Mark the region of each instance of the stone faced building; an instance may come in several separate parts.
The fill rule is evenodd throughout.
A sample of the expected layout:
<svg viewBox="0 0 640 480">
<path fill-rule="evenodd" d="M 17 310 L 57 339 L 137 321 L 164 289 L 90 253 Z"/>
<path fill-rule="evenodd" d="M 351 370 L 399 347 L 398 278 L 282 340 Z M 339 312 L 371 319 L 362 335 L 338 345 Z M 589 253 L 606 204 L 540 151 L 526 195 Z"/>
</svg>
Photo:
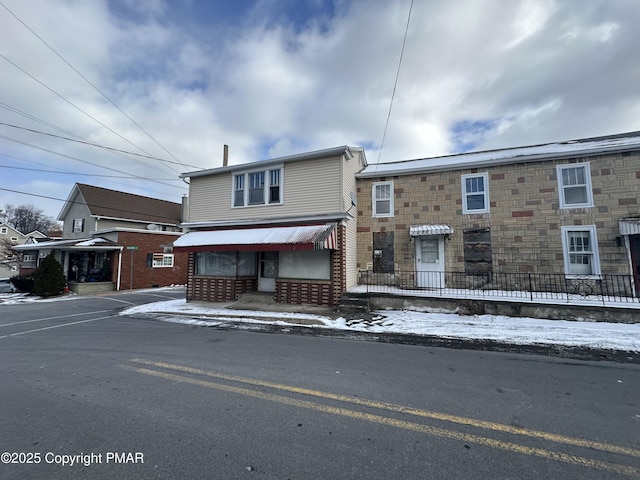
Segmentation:
<svg viewBox="0 0 640 480">
<path fill-rule="evenodd" d="M 416 272 L 415 286 L 441 288 L 447 284 L 444 272 L 460 272 L 470 275 L 498 272 L 557 274 L 567 277 L 610 275 L 639 275 L 640 271 L 640 132 L 567 142 L 372 165 L 358 174 L 358 269 L 384 273 L 399 271 Z"/>
</svg>

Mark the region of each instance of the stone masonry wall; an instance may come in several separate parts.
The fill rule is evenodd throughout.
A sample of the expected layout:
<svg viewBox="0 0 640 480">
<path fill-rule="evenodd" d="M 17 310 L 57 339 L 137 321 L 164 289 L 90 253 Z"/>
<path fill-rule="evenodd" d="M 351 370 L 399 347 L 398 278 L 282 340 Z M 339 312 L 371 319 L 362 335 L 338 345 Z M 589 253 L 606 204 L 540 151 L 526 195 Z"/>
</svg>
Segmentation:
<svg viewBox="0 0 640 480">
<path fill-rule="evenodd" d="M 464 271 L 463 230 L 474 228 L 490 228 L 494 271 L 549 273 L 564 274 L 564 262 L 561 233 L 561 226 L 596 225 L 602 274 L 630 274 L 627 251 L 624 246 L 617 246 L 616 237 L 620 237 L 618 222 L 621 218 L 640 215 L 638 196 L 640 189 L 640 154 L 636 152 L 552 161 L 542 161 L 454 171 L 362 179 L 358 179 L 358 269 L 365 269 L 372 260 L 372 240 L 374 232 L 395 231 L 395 262 L 400 270 L 414 270 L 414 245 L 409 236 L 409 226 L 421 224 L 448 224 L 455 231 L 445 242 L 445 270 Z M 574 209 L 560 209 L 556 165 L 588 161 L 590 165 L 594 207 Z M 485 214 L 462 214 L 461 174 L 488 172 L 490 212 Z M 394 216 L 387 218 L 372 218 L 372 182 L 394 181 Z"/>
</svg>

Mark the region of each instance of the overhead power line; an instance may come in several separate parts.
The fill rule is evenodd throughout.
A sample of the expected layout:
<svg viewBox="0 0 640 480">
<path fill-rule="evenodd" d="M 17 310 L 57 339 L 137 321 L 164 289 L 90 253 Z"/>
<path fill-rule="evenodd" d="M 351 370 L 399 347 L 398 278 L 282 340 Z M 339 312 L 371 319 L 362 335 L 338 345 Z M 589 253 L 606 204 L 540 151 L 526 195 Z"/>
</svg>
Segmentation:
<svg viewBox="0 0 640 480">
<path fill-rule="evenodd" d="M 168 150 L 161 144 L 147 131 L 113 101 L 92 82 L 76 68 L 64 57 L 14 13 L 2 2 L 0 0 L 0 4 L 6 10 L 19 22 L 37 38 L 69 67 L 90 85 L 104 98 L 120 112 L 146 135 L 169 155 L 179 164 L 186 168 L 186 166 Z"/>
<path fill-rule="evenodd" d="M 83 176 L 88 177 L 111 178 L 128 179 L 132 179 L 131 175 L 110 175 L 94 174 L 79 172 L 60 171 L 52 170 L 40 169 L 24 167 L 20 167 L 7 165 L 0 165 L 0 168 L 20 170 L 28 171 L 32 171 L 44 173 L 48 173 L 66 175 Z M 147 178 L 147 180 L 163 180 L 170 181 L 174 179 L 160 178 L 156 179 Z M 179 179 L 175 179 L 177 181 Z"/>
<path fill-rule="evenodd" d="M 19 191 L 0 187 L 1 192 L 2 191 L 40 198 L 64 202 L 68 202 L 73 204 L 82 205 L 86 205 L 90 207 L 103 208 L 107 208 L 113 211 L 126 213 L 133 214 L 148 215 L 148 212 L 140 212 L 132 210 L 115 208 L 109 205 L 105 205 L 93 204 L 71 200 L 63 199 L 55 197 Z M 175 217 L 164 216 L 159 211 L 156 215 L 154 212 L 153 216 L 159 219 L 171 220 L 175 220 Z"/>
<path fill-rule="evenodd" d="M 133 178 L 144 180 L 148 180 L 148 178 L 140 175 L 129 174 L 128 172 L 124 172 L 120 170 L 98 164 L 72 156 L 41 147 L 16 139 L 2 135 L 0 137 L 10 141 L 24 145 L 49 153 L 63 157 L 68 158 L 72 160 L 91 165 L 107 170 L 112 171 L 126 175 L 128 175 Z M 184 188 L 177 185 L 173 185 L 160 181 L 154 180 L 150 180 L 156 183 L 177 188 Z"/>
<path fill-rule="evenodd" d="M 135 153 L 98 144 L 91 142 L 75 139 L 28 128 L 2 122 L 0 122 L 1 125 L 42 135 L 48 136 L 73 142 L 96 147 L 111 151 L 145 158 L 167 163 L 177 164 L 179 162 L 158 158 L 153 156 Z M 192 165 L 185 165 L 181 163 L 179 164 L 185 167 L 200 168 Z"/>
<path fill-rule="evenodd" d="M 385 124 L 383 135 L 377 159 L 376 168 L 380 161 L 381 156 L 385 141 L 393 104 L 396 92 L 399 76 L 403 58 L 406 42 L 411 16 L 413 5 L 413 0 L 411 0 L 402 44 L 398 65 L 395 78 L 394 85 L 390 102 L 387 118 Z"/>
</svg>

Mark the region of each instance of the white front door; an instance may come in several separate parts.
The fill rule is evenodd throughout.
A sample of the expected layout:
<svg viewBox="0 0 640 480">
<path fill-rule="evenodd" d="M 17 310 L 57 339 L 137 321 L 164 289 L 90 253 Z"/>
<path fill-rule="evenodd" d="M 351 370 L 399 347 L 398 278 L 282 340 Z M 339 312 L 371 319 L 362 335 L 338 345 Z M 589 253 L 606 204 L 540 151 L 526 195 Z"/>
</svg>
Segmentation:
<svg viewBox="0 0 640 480">
<path fill-rule="evenodd" d="M 416 259 L 416 283 L 418 287 L 425 288 L 445 288 L 444 263 L 444 235 L 434 235 L 432 236 L 423 236 L 415 237 Z"/>
<path fill-rule="evenodd" d="M 275 292 L 275 281 L 277 273 L 277 268 L 278 252 L 260 252 L 259 266 L 258 289 L 259 291 L 270 292 Z"/>
</svg>

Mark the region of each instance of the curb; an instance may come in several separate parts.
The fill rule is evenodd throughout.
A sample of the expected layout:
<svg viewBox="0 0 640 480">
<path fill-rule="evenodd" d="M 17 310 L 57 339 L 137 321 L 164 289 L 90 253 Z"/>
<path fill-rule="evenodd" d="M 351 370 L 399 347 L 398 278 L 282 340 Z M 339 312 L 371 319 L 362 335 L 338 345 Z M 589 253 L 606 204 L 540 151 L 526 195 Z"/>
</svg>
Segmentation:
<svg viewBox="0 0 640 480">
<path fill-rule="evenodd" d="M 640 364 L 640 352 L 604 349 L 596 349 L 587 347 L 552 344 L 515 344 L 486 339 L 466 339 L 425 335 L 397 333 L 379 333 L 315 327 L 299 325 L 276 325 L 272 323 L 263 323 L 243 322 L 241 316 L 225 315 L 223 320 L 219 315 L 196 315 L 172 312 L 150 312 L 145 315 L 162 320 L 161 316 L 174 317 L 184 317 L 197 320 L 209 319 L 213 321 L 217 319 L 221 323 L 205 327 L 223 330 L 242 330 L 261 333 L 267 333 L 322 337 L 383 343 L 466 350 L 533 355 L 585 361 L 610 361 L 619 363 Z M 262 321 L 281 321 L 287 323 L 294 321 L 299 322 L 305 320 L 273 317 L 252 317 Z"/>
</svg>

